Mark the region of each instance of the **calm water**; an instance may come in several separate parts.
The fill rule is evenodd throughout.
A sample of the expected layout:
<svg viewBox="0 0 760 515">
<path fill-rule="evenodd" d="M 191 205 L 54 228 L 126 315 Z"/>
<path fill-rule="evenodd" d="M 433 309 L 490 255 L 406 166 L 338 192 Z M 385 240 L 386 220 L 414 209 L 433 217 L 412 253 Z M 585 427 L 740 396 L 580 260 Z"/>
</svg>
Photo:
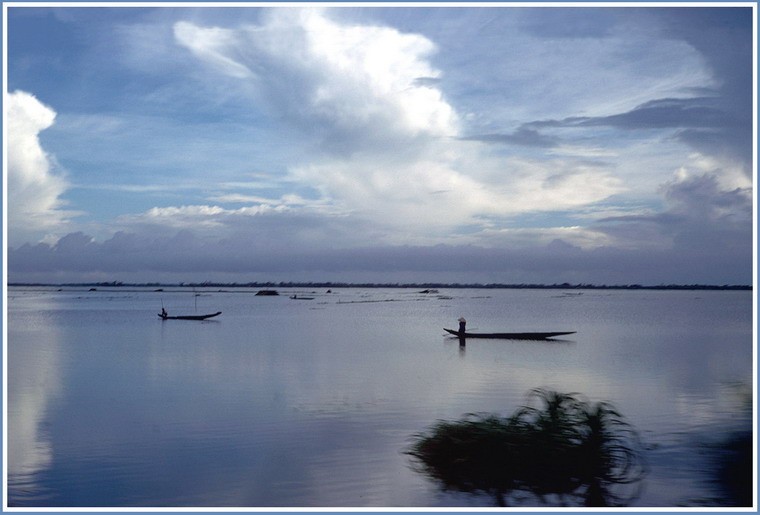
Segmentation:
<svg viewBox="0 0 760 515">
<path fill-rule="evenodd" d="M 752 293 L 687 291 L 440 290 L 438 295 L 399 289 L 338 289 L 329 294 L 320 289 L 313 300 L 294 301 L 287 297 L 296 290 L 281 290 L 279 297 L 260 297 L 247 290 L 163 291 L 128 289 L 73 290 L 10 288 L 8 296 L 8 502 L 10 506 L 391 507 L 494 506 L 490 496 L 442 491 L 434 481 L 413 470 L 405 453 L 413 436 L 440 419 L 457 419 L 470 412 L 512 413 L 535 387 L 544 387 L 612 402 L 644 438 L 650 471 L 635 506 L 680 506 L 731 503 L 716 482 L 716 458 L 724 442 L 738 431 L 750 431 L 753 360 Z M 466 316 L 470 331 L 578 331 L 569 339 L 555 343 L 473 340 L 461 348 L 457 340 L 443 336 L 442 326 L 455 328 L 459 316 Z M 161 321 L 156 315 L 162 304 L 173 314 L 223 312 L 219 318 L 205 322 Z"/>
</svg>

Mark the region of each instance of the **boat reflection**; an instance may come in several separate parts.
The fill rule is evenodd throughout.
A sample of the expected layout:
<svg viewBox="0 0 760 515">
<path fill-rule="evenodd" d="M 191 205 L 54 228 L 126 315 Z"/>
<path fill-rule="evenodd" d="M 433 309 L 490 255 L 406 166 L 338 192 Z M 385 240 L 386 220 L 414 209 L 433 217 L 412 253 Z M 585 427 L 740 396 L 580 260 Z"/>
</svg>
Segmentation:
<svg viewBox="0 0 760 515">
<path fill-rule="evenodd" d="M 601 506 L 626 506 L 639 495 L 647 470 L 642 446 L 637 433 L 609 403 L 591 403 L 576 395 L 538 389 L 531 392 L 528 404 L 506 419 L 495 415 L 470 415 L 458 421 L 437 423 L 426 433 L 417 435 L 407 454 L 411 456 L 416 470 L 437 481 L 443 489 L 492 495 L 498 506 L 520 505 Z"/>
<path fill-rule="evenodd" d="M 573 340 L 557 338 L 549 338 L 547 339 L 526 339 L 522 340 L 518 339 L 504 340 L 495 340 L 498 341 L 508 341 L 514 343 L 529 343 L 533 345 L 541 344 L 546 345 L 569 345 L 576 342 Z M 455 336 L 449 335 L 444 337 L 444 343 L 451 341 L 457 341 L 459 346 L 459 353 L 460 357 L 465 356 L 467 347 L 468 338 L 463 336 Z M 492 341 L 490 340 L 476 340 L 477 342 L 488 341 Z"/>
</svg>

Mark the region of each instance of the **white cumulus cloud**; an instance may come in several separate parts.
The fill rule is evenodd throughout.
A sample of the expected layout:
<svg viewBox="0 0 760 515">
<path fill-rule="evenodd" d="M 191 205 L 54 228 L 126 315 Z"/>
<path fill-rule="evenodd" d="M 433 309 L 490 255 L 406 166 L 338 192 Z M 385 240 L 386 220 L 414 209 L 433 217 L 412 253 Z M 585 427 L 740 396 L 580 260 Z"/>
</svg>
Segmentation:
<svg viewBox="0 0 760 515">
<path fill-rule="evenodd" d="M 23 91 L 16 91 L 6 95 L 7 131 L 7 150 L 8 212 L 9 240 L 28 241 L 36 235 L 37 239 L 52 231 L 63 228 L 67 220 L 73 213 L 63 209 L 64 205 L 61 196 L 68 189 L 68 184 L 61 171 L 56 170 L 55 159 L 43 149 L 38 134 L 53 125 L 56 115 L 52 109 L 39 101 L 35 96 Z"/>
<path fill-rule="evenodd" d="M 402 33 L 390 27 L 339 24 L 326 16 L 324 10 L 316 8 L 270 10 L 264 24 L 236 28 L 206 27 L 183 21 L 174 24 L 175 41 L 213 69 L 231 78 L 249 79 L 260 95 L 290 117 L 291 122 L 307 127 L 321 126 L 330 142 L 336 145 L 341 137 L 357 143 L 355 136 L 372 132 L 371 143 L 419 135 L 452 136 L 458 133 L 458 121 L 454 109 L 448 104 L 439 90 L 428 86 L 420 78 L 438 77 L 441 73 L 432 67 L 427 58 L 437 49 L 431 41 L 420 35 Z"/>
<path fill-rule="evenodd" d="M 603 170 L 580 171 L 565 163 L 559 173 L 555 163 L 518 164 L 489 152 L 485 145 L 461 140 L 461 118 L 438 86 L 444 75 L 431 63 L 438 46 L 423 35 L 403 32 L 387 26 L 354 23 L 331 18 L 331 12 L 321 8 L 270 9 L 259 25 L 244 25 L 233 28 L 201 26 L 184 20 L 173 25 L 176 42 L 191 51 L 206 67 L 216 72 L 209 80 L 228 80 L 250 86 L 251 102 L 265 105 L 275 113 L 277 121 L 286 120 L 293 135 L 317 141 L 317 150 L 301 162 L 290 160 L 289 169 L 293 182 L 314 188 L 340 212 L 349 212 L 384 233 L 388 242 L 421 242 L 434 235 L 443 236 L 461 226 L 477 223 L 482 216 L 510 216 L 521 210 L 554 210 L 596 202 L 620 191 L 620 185 Z"/>
</svg>

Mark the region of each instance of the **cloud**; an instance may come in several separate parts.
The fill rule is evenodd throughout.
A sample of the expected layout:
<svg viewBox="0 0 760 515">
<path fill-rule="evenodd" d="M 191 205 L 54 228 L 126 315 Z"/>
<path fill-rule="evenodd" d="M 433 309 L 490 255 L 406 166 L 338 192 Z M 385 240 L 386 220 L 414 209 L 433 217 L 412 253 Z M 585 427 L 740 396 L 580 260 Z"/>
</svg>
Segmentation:
<svg viewBox="0 0 760 515">
<path fill-rule="evenodd" d="M 77 172 L 76 199 L 105 195 L 132 203 L 91 201 L 99 226 L 80 225 L 58 244 L 26 246 L 13 250 L 14 274 L 34 274 L 29 265 L 37 262 L 46 273 L 76 269 L 67 248 L 80 248 L 83 262 L 76 274 L 117 274 L 119 262 L 125 271 L 176 277 L 181 273 L 250 274 L 282 273 L 338 275 L 340 266 L 353 273 L 417 273 L 428 256 L 433 274 L 464 273 L 467 261 L 474 276 L 521 282 L 519 274 L 542 281 L 578 278 L 626 283 L 626 269 L 642 283 L 660 276 L 632 260 L 689 277 L 677 264 L 677 251 L 688 250 L 695 282 L 718 276 L 698 263 L 748 263 L 744 241 L 752 238 L 745 203 L 751 187 L 751 97 L 747 92 L 747 26 L 716 11 L 715 28 L 707 18 L 687 30 L 666 10 L 581 9 L 548 13 L 545 9 L 331 9 L 301 6 L 250 10 L 149 10 L 117 26 L 119 79 L 138 72 L 145 80 L 103 103 L 117 107 L 105 114 L 67 103 L 48 135 L 55 155 Z M 68 186 L 48 153 L 48 175 L 63 181 L 50 212 L 66 221 L 61 201 Z M 81 154 L 81 141 L 97 138 L 100 144 Z"/>
<path fill-rule="evenodd" d="M 270 103 L 295 126 L 311 130 L 318 126 L 324 144 L 335 151 L 351 152 L 362 148 L 394 145 L 406 138 L 447 136 L 457 133 L 457 116 L 438 89 L 429 86 L 441 73 L 428 63 L 427 57 L 435 51 L 435 44 L 420 35 L 402 33 L 389 27 L 340 24 L 329 19 L 322 8 L 271 9 L 262 25 L 247 25 L 234 29 L 200 26 L 190 22 L 176 22 L 174 32 L 178 44 L 191 50 L 195 56 L 224 75 L 236 79 L 246 80 L 261 98 Z"/>
<path fill-rule="evenodd" d="M 527 127 L 521 127 L 510 133 L 506 134 L 495 133 L 472 136 L 461 138 L 467 141 L 480 141 L 486 143 L 500 143 L 518 145 L 541 148 L 551 148 L 557 146 L 560 140 L 556 137 L 542 134 L 535 130 Z"/>
<path fill-rule="evenodd" d="M 614 34 L 613 27 L 619 22 L 617 9 L 580 9 L 571 7 L 569 8 L 558 8 L 540 11 L 540 16 L 531 15 L 532 13 L 525 17 L 524 25 L 530 33 L 541 38 L 558 38 L 562 39 L 585 38 L 607 38 Z"/>
<path fill-rule="evenodd" d="M 740 174 L 732 181 L 712 167 L 717 163 L 695 156 L 689 166 L 678 171 L 660 190 L 667 208 L 659 212 L 606 217 L 588 227 L 504 228 L 500 223 L 487 230 L 479 227 L 471 234 L 450 235 L 448 244 L 436 243 L 436 238 L 416 244 L 386 238 L 387 231 L 364 218 L 335 211 L 328 203 L 312 204 L 301 198 L 259 199 L 257 205 L 233 209 L 201 205 L 150 209 L 142 214 L 123 217 L 120 222 L 124 229 L 101 243 L 83 233 L 71 233 L 54 244 L 25 245 L 9 251 L 9 281 L 101 280 L 156 281 L 217 280 L 235 282 L 250 280 L 318 280 L 399 282 L 416 281 L 472 282 L 574 282 L 618 284 L 640 283 L 644 284 L 679 283 L 748 284 L 751 280 L 752 194 Z M 569 189 L 580 193 L 594 187 L 594 177 L 546 176 L 546 184 L 580 181 Z"/>
<path fill-rule="evenodd" d="M 575 9 L 544 11 L 524 10 L 523 27 L 542 38 L 541 44 L 550 46 L 559 43 L 568 48 L 581 48 L 585 45 L 602 41 L 609 54 L 602 53 L 602 60 L 624 55 L 622 60 L 611 59 L 607 69 L 622 72 L 619 76 L 594 72 L 597 84 L 586 84 L 588 90 L 575 96 L 578 100 L 589 92 L 596 96 L 593 102 L 575 109 L 567 116 L 538 118 L 533 121 L 524 121 L 509 131 L 487 132 L 471 137 L 477 140 L 526 148 L 546 148 L 556 154 L 592 146 L 615 155 L 616 173 L 634 193 L 651 195 L 657 185 L 693 153 L 720 162 L 715 167 L 719 176 L 732 175 L 737 168 L 747 179 L 752 177 L 753 128 L 752 123 L 752 17 L 750 8 Z M 583 52 L 584 63 L 568 60 L 583 71 L 596 54 Z M 567 14 L 567 23 L 561 26 L 551 23 L 552 17 Z M 640 88 L 638 93 L 625 89 L 632 85 Z M 583 82 L 568 80 L 568 88 Z M 627 85 L 616 82 L 626 76 L 628 72 Z M 658 52 L 645 51 L 656 43 Z M 596 89 L 598 84 L 608 90 L 603 93 Z M 554 110 L 554 115 L 564 112 L 560 108 Z"/>
<path fill-rule="evenodd" d="M 291 183 L 311 186 L 335 209 L 366 221 L 387 242 L 420 242 L 445 235 L 486 216 L 510 216 L 520 210 L 553 210 L 595 202 L 621 191 L 620 183 L 601 167 L 585 167 L 577 163 L 534 160 L 513 161 L 489 154 L 486 143 L 495 138 L 538 147 L 549 147 L 555 140 L 524 128 L 511 135 L 461 138 L 462 119 L 442 93 L 443 74 L 430 64 L 437 47 L 429 38 L 378 25 L 335 21 L 321 8 L 267 10 L 262 23 L 234 28 L 207 27 L 180 21 L 173 26 L 178 44 L 189 49 L 200 62 L 217 72 L 212 80 L 230 80 L 250 86 L 251 102 L 266 105 L 289 125 L 289 132 L 316 141 L 307 161 L 288 164 Z M 239 201 L 242 196 L 214 196 Z"/>
<path fill-rule="evenodd" d="M 629 111 L 600 117 L 571 117 L 560 120 L 547 120 L 530 122 L 521 127 L 520 131 L 532 135 L 535 140 L 541 136 L 536 129 L 547 128 L 575 128 L 610 127 L 626 130 L 680 129 L 684 131 L 675 133 L 677 137 L 682 134 L 710 134 L 714 137 L 725 131 L 732 132 L 745 127 L 746 116 L 737 117 L 721 108 L 721 101 L 715 97 L 697 97 L 695 98 L 668 98 L 653 100 L 640 105 Z M 688 142 L 690 138 L 682 138 Z"/>
<path fill-rule="evenodd" d="M 715 128 L 728 126 L 733 122 L 726 113 L 717 108 L 717 102 L 715 98 L 701 97 L 699 98 L 668 98 L 649 101 L 629 111 L 601 117 L 573 117 L 558 121 L 551 121 L 535 122 L 529 125 L 536 127 L 583 127 L 606 126 L 630 130 L 641 129 L 686 128 Z"/>
<path fill-rule="evenodd" d="M 738 249 L 716 249 L 708 246 L 686 254 L 679 249 L 655 248 L 624 249 L 613 247 L 582 249 L 558 239 L 542 245 L 491 248 L 473 245 L 391 246 L 371 246 L 337 249 L 318 244 L 310 248 L 299 246 L 294 249 L 268 247 L 252 237 L 221 238 L 216 240 L 198 237 L 189 229 L 164 238 L 118 233 L 102 243 L 95 243 L 84 234 L 71 234 L 55 245 L 26 245 L 9 251 L 9 281 L 54 281 L 66 276 L 66 281 L 89 280 L 168 281 L 217 280 L 244 282 L 248 280 L 375 281 L 385 283 L 408 281 L 539 283 L 579 282 L 601 284 L 663 284 L 678 283 L 751 284 L 752 269 L 746 266 L 746 250 L 751 254 L 751 245 Z"/>
<path fill-rule="evenodd" d="M 663 185 L 662 192 L 666 208 L 658 213 L 616 216 L 599 219 L 596 229 L 605 234 L 616 244 L 639 248 L 673 249 L 683 256 L 701 256 L 707 262 L 714 262 L 720 255 L 740 257 L 748 269 L 752 259 L 753 196 L 751 183 L 735 172 L 731 174 L 719 169 L 704 170 L 705 160 L 696 159 L 690 168 L 684 167 L 678 170 L 670 181 Z"/>
<path fill-rule="evenodd" d="M 645 23 L 650 29 L 649 37 L 656 35 L 664 42 L 671 44 L 681 41 L 698 53 L 709 76 L 702 78 L 701 82 L 683 83 L 681 88 L 674 90 L 678 95 L 654 96 L 632 108 L 593 116 L 578 116 L 528 123 L 524 127 L 535 129 L 558 127 L 612 127 L 623 130 L 673 129 L 672 137 L 704 155 L 711 155 L 741 163 L 747 176 L 752 174 L 752 61 L 753 57 L 752 34 L 752 17 L 750 8 L 700 8 L 696 9 L 665 8 L 653 10 L 633 10 L 630 19 Z"/>
<path fill-rule="evenodd" d="M 232 58 L 225 55 L 225 51 L 235 46 L 235 37 L 233 31 L 220 28 L 206 28 L 198 27 L 186 22 L 178 22 L 174 28 L 174 34 L 178 42 L 189 49 L 198 57 L 214 66 L 222 73 L 237 78 L 247 78 L 253 76 L 252 71 L 243 64 Z"/>
<path fill-rule="evenodd" d="M 39 238 L 49 232 L 60 230 L 75 213 L 64 209 L 65 203 L 61 197 L 67 190 L 70 185 L 53 157 L 43 149 L 39 137 L 40 132 L 52 126 L 56 116 L 55 112 L 32 95 L 22 91 L 15 91 L 6 96 L 7 121 L 7 145 L 8 151 L 7 162 L 8 184 L 8 224 L 11 241 L 20 242 Z"/>
<path fill-rule="evenodd" d="M 474 158 L 479 168 L 475 173 L 465 151 L 456 157 L 457 149 L 448 149 L 451 158 L 448 162 L 436 156 L 411 162 L 397 161 L 392 158 L 374 160 L 370 163 L 350 162 L 307 167 L 293 171 L 295 176 L 323 184 L 326 191 L 340 200 L 340 204 L 351 216 L 364 220 L 365 226 L 374 228 L 381 236 L 378 243 L 429 243 L 453 238 L 466 228 L 469 233 L 481 230 L 497 220 L 508 224 L 509 218 L 528 212 L 552 212 L 592 204 L 624 191 L 624 186 L 603 167 L 588 166 L 571 160 L 488 159 L 481 156 Z M 469 170 L 466 175 L 461 169 Z"/>
</svg>

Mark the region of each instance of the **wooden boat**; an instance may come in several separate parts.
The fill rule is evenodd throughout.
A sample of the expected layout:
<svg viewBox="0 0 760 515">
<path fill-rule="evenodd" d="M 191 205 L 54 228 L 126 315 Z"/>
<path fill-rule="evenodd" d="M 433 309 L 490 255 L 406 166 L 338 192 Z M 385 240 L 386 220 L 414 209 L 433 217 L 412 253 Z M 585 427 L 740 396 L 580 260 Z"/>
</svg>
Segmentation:
<svg viewBox="0 0 760 515">
<path fill-rule="evenodd" d="M 291 297 L 290 295 L 290 299 L 295 300 L 314 300 L 315 297 L 306 297 L 300 296 L 300 297 L 296 295 L 292 295 Z"/>
<path fill-rule="evenodd" d="M 163 320 L 205 320 L 210 318 L 215 317 L 221 314 L 221 312 L 217 312 L 212 314 L 198 315 L 190 315 L 170 316 L 162 314 L 158 314 L 159 318 Z"/>
<path fill-rule="evenodd" d="M 512 333 L 475 333 L 465 332 L 463 336 L 458 331 L 444 328 L 445 331 L 455 336 L 462 338 L 502 339 L 525 340 L 545 340 L 564 335 L 575 334 L 575 331 L 565 332 L 534 332 Z"/>
</svg>

